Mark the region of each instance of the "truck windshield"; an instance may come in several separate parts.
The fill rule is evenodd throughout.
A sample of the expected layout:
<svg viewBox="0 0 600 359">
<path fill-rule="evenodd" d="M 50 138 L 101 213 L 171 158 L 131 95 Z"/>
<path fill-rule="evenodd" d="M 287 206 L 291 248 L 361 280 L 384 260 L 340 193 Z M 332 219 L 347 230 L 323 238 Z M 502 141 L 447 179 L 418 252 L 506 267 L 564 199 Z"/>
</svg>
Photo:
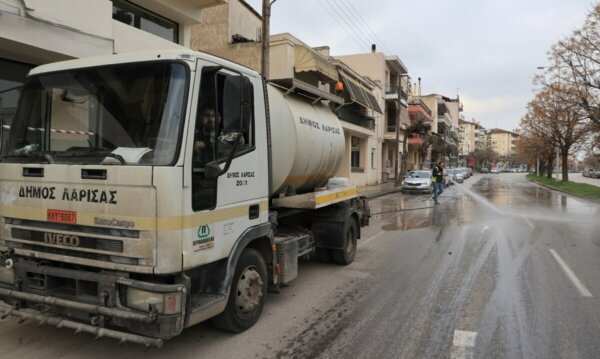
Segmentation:
<svg viewBox="0 0 600 359">
<path fill-rule="evenodd" d="M 29 77 L 25 82 L 16 114 L 9 129 L 8 145 L 2 149 L 1 162 L 139 165 L 172 165 L 176 158 L 184 114 L 186 86 L 188 74 L 185 66 L 179 63 L 162 61 L 145 63 L 123 64 L 70 70 Z"/>
</svg>

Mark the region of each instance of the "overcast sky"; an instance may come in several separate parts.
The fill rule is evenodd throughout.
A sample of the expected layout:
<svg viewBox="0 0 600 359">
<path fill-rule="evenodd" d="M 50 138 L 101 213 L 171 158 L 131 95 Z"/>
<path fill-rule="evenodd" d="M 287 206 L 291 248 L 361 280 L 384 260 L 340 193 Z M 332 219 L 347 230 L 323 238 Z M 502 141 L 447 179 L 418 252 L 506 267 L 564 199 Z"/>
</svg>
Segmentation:
<svg viewBox="0 0 600 359">
<path fill-rule="evenodd" d="M 358 0 L 277 0 L 272 8 L 271 33 L 289 32 L 311 46 L 329 45 L 333 56 L 370 51 L 370 44 L 374 43 L 386 54 L 398 55 L 408 68 L 413 81 L 422 77 L 423 94 L 437 93 L 452 97 L 458 93 L 464 105 L 464 114 L 467 121 L 473 118 L 487 128 L 499 127 L 509 130 L 516 128 L 528 102 L 532 97 L 532 77 L 539 71 L 535 68 L 548 64 L 546 54 L 552 45 L 581 24 L 594 2 L 589 0 Z M 262 0 L 246 0 L 261 13 Z"/>
</svg>

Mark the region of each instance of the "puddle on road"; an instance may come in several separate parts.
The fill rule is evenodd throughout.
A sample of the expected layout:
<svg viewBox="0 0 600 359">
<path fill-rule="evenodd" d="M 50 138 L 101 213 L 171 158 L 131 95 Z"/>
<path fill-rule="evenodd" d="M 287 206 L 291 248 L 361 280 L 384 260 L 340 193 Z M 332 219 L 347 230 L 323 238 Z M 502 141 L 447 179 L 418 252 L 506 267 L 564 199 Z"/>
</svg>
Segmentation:
<svg viewBox="0 0 600 359">
<path fill-rule="evenodd" d="M 444 193 L 440 198 L 441 205 L 434 205 L 429 196 L 408 197 L 406 196 L 391 198 L 376 205 L 371 208 L 373 213 L 380 217 L 383 223 L 381 229 L 385 231 L 408 231 L 416 229 L 428 228 L 432 226 L 442 228 L 451 225 L 460 225 L 474 221 L 476 216 L 476 205 L 471 199 L 466 196 L 454 193 Z"/>
<path fill-rule="evenodd" d="M 381 231 L 407 231 L 431 227 L 444 228 L 448 226 L 457 226 L 478 221 L 483 222 L 488 216 L 527 219 L 535 221 L 546 221 L 573 224 L 596 225 L 598 216 L 600 212 L 600 206 L 528 183 L 509 183 L 496 181 L 490 178 L 482 178 L 469 189 L 462 185 L 456 184 L 444 193 L 440 198 L 441 204 L 435 206 L 428 195 L 419 196 L 399 195 L 389 197 L 372 205 L 372 214 L 382 219 Z"/>
</svg>

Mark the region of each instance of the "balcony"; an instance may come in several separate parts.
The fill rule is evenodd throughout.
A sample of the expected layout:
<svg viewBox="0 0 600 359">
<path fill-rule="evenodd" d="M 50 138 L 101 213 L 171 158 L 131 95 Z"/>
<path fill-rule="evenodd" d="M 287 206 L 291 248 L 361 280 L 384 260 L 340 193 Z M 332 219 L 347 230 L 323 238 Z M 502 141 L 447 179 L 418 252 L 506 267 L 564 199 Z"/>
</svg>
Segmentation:
<svg viewBox="0 0 600 359">
<path fill-rule="evenodd" d="M 340 108 L 337 112 L 339 118 L 343 121 L 357 125 L 369 130 L 373 131 L 375 128 L 375 118 L 364 115 L 351 109 L 346 106 Z"/>
<path fill-rule="evenodd" d="M 410 145 L 419 145 L 423 143 L 423 139 L 420 134 L 414 133 L 409 133 L 409 138 L 408 136 L 407 143 Z"/>
<path fill-rule="evenodd" d="M 437 119 L 438 123 L 438 124 L 442 123 L 446 125 L 449 129 L 450 127 L 451 129 L 452 125 L 451 119 L 448 113 L 447 112 L 442 115 L 438 115 Z"/>
<path fill-rule="evenodd" d="M 386 100 L 398 100 L 399 96 L 399 88 L 397 85 L 393 84 L 386 84 L 385 89 L 385 94 L 384 96 Z"/>
</svg>

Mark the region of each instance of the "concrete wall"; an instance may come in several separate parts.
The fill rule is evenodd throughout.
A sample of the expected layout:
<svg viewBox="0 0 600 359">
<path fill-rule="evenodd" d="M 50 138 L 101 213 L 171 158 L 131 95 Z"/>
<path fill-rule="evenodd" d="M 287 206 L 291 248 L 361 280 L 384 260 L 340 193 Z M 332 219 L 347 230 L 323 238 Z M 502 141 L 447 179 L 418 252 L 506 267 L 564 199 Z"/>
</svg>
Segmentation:
<svg viewBox="0 0 600 359">
<path fill-rule="evenodd" d="M 229 40 L 231 40 L 231 36 L 237 34 L 241 35 L 250 40 L 257 42 L 261 40 L 260 35 L 262 27 L 262 21 L 260 17 L 253 13 L 253 11 L 248 8 L 248 5 L 238 0 L 229 0 Z"/>
<path fill-rule="evenodd" d="M 213 7 L 204 10 L 202 23 L 191 27 L 191 48 L 195 50 L 202 51 L 218 56 L 254 69 L 260 72 L 261 54 L 261 46 L 260 42 L 232 43 L 232 35 L 239 34 L 251 40 L 256 40 L 256 28 L 261 26 L 261 20 L 249 9 L 238 0 L 232 0 L 227 4 Z"/>
</svg>

